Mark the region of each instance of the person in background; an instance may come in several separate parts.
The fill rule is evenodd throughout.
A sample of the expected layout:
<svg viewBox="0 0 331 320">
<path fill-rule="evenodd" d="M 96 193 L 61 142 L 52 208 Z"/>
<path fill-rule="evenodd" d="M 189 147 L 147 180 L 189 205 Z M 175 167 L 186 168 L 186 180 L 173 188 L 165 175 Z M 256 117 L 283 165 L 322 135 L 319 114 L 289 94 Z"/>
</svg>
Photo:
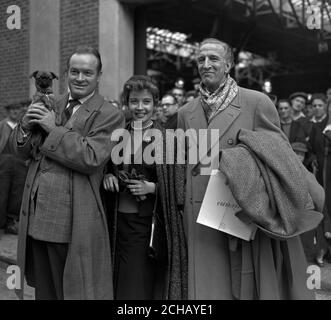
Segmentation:
<svg viewBox="0 0 331 320">
<path fill-rule="evenodd" d="M 25 180 L 27 172 L 27 167 L 26 163 L 13 154 L 12 151 L 9 140 L 10 135 L 17 125 L 22 115 L 22 103 L 13 103 L 5 107 L 7 111 L 7 118 L 6 118 L 0 122 L 0 201 L 0 228 L 5 228 L 5 233 L 18 234 L 18 223 Z"/>
<path fill-rule="evenodd" d="M 180 88 L 176 87 L 171 90 L 172 96 L 173 94 L 176 98 L 178 102 L 179 107 L 183 106 L 185 102 L 185 90 L 184 88 Z"/>
<path fill-rule="evenodd" d="M 165 129 L 177 129 L 177 117 L 179 106 L 177 99 L 174 95 L 170 94 L 166 94 L 162 99 L 161 101 L 161 105 L 163 109 L 163 113 L 166 118 L 166 122 L 163 125 Z"/>
<path fill-rule="evenodd" d="M 309 121 L 313 121 L 312 120 L 314 116 L 314 111 L 313 106 L 311 102 L 311 98 L 309 101 L 308 99 L 305 110 L 305 115 Z"/>
<path fill-rule="evenodd" d="M 328 249 L 328 243 L 331 233 L 331 185 L 331 140 L 327 138 L 324 131 L 329 121 L 329 116 L 327 108 L 327 100 L 325 94 L 314 94 L 312 97 L 312 103 L 314 110 L 315 123 L 314 121 L 308 142 L 308 149 L 310 154 L 309 161 L 316 175 L 317 180 L 324 188 L 326 195 L 325 199 L 326 199 L 324 210 L 324 219 L 317 229 L 315 234 L 316 240 L 316 246 L 315 259 L 318 265 L 323 266 L 324 264 L 324 259 L 327 255 Z"/>
<path fill-rule="evenodd" d="M 328 88 L 326 91 L 327 101 L 329 105 L 331 102 L 331 88 Z"/>
<path fill-rule="evenodd" d="M 291 144 L 295 142 L 301 142 L 305 143 L 305 133 L 300 122 L 296 121 L 293 120 L 292 115 L 292 109 L 290 103 L 287 99 L 282 99 L 278 101 L 278 111 L 280 119 L 281 128 L 288 138 Z"/>
<path fill-rule="evenodd" d="M 185 104 L 186 103 L 187 103 L 193 100 L 197 97 L 198 97 L 198 93 L 194 90 L 190 90 L 192 91 L 188 91 L 186 94 Z"/>
<path fill-rule="evenodd" d="M 166 121 L 166 117 L 165 117 L 163 108 L 160 103 L 155 108 L 154 112 L 153 113 L 152 119 L 155 121 L 159 122 L 162 126 L 164 125 Z"/>
<path fill-rule="evenodd" d="M 302 92 L 296 92 L 292 94 L 291 94 L 289 98 L 292 108 L 292 117 L 294 121 L 299 121 L 305 133 L 305 135 L 306 139 L 308 139 L 312 126 L 312 124 L 302 111 L 304 111 L 308 96 L 306 93 Z"/>
</svg>

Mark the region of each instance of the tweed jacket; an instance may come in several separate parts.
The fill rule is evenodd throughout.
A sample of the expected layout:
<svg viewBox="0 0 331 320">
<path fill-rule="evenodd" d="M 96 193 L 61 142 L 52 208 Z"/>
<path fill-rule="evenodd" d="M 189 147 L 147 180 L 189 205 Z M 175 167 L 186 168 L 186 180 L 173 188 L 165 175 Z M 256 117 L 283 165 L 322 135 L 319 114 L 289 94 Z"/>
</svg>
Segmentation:
<svg viewBox="0 0 331 320">
<path fill-rule="evenodd" d="M 246 216 L 263 230 L 277 238 L 284 239 L 293 237 L 316 228 L 322 219 L 322 214 L 314 211 L 314 205 L 309 192 L 309 187 L 305 178 L 305 171 L 302 163 L 286 142 L 274 133 L 258 132 L 242 129 L 239 133 L 238 138 L 240 142 L 236 147 L 222 151 L 219 167 L 226 177 L 233 194 Z"/>
<path fill-rule="evenodd" d="M 68 121 L 65 126 L 58 126 L 50 132 L 40 149 L 42 155 L 71 170 L 70 192 L 72 207 L 72 223 L 71 238 L 68 249 L 68 254 L 64 271 L 63 287 L 64 287 L 64 299 L 113 299 L 111 260 L 109 237 L 106 219 L 99 191 L 100 184 L 102 180 L 104 167 L 110 157 L 113 145 L 111 135 L 115 129 L 124 127 L 124 117 L 118 110 L 105 101 L 103 97 L 95 93 L 89 100 L 82 104 L 75 114 L 74 121 Z M 39 168 L 40 160 L 36 159 L 31 159 L 23 196 L 19 228 L 18 251 L 18 264 L 23 276 L 25 268 L 27 230 L 29 221 L 29 207 L 31 195 L 31 188 Z M 17 143 L 20 128 L 16 128 L 10 138 L 13 146 L 19 156 L 26 159 L 31 158 L 31 140 L 21 146 Z M 67 104 L 68 94 L 56 100 L 56 115 L 58 123 Z M 23 296 L 23 289 L 17 291 L 21 299 Z M 21 289 L 25 277 L 21 276 Z"/>
<path fill-rule="evenodd" d="M 238 215 L 241 218 L 246 218 L 257 225 L 262 232 L 258 232 L 254 241 L 248 242 L 234 238 L 237 243 L 231 247 L 238 249 L 230 251 L 231 264 L 238 266 L 232 273 L 233 287 L 237 297 L 247 299 L 255 297 L 259 299 L 314 299 L 314 292 L 307 287 L 307 265 L 305 255 L 298 235 L 316 228 L 322 219 L 323 215 L 313 210 L 314 206 L 309 191 L 309 186 L 305 178 L 305 170 L 299 159 L 286 142 L 274 133 L 262 132 L 256 132 L 243 129 L 239 132 L 239 143 L 236 147 L 223 150 L 219 167 L 226 177 L 231 190 L 242 210 Z"/>
</svg>

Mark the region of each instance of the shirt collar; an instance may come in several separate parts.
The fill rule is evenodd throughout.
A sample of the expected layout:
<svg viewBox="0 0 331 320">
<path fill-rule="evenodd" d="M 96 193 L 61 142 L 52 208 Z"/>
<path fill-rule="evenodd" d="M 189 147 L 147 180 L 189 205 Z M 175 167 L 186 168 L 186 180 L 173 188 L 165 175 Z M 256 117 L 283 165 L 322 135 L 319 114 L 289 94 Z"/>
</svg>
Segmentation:
<svg viewBox="0 0 331 320">
<path fill-rule="evenodd" d="M 280 123 L 284 125 L 289 124 L 291 124 L 293 120 L 291 119 L 290 119 L 286 121 L 282 120 L 280 120 Z"/>
<path fill-rule="evenodd" d="M 18 124 L 8 119 L 7 120 L 7 124 L 12 128 L 10 129 L 15 129 L 15 128 L 17 125 Z"/>
<path fill-rule="evenodd" d="M 305 116 L 303 112 L 299 112 L 301 113 L 296 117 L 293 116 L 293 120 L 297 120 L 303 117 L 304 119 L 305 117 Z"/>
<path fill-rule="evenodd" d="M 81 104 L 85 103 L 88 100 L 95 94 L 95 89 L 91 94 L 83 98 L 78 99 L 78 100 L 80 103 Z M 69 97 L 68 101 L 73 100 L 75 100 L 72 97 L 70 90 L 69 93 Z"/>
<path fill-rule="evenodd" d="M 327 116 L 326 113 L 323 117 L 317 120 L 315 116 L 313 117 L 311 121 L 315 123 L 318 123 L 323 121 Z"/>
</svg>

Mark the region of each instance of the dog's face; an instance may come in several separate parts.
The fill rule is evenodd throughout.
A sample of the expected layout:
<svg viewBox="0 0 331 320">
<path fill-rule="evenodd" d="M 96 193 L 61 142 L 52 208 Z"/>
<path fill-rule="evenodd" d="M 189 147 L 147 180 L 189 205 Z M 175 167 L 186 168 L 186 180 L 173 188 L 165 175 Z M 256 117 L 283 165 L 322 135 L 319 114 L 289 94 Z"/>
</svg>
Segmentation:
<svg viewBox="0 0 331 320">
<path fill-rule="evenodd" d="M 53 72 L 41 71 L 36 71 L 30 75 L 30 78 L 34 78 L 37 90 L 43 92 L 50 91 L 46 89 L 51 89 L 53 84 L 53 80 L 59 78 Z"/>
</svg>

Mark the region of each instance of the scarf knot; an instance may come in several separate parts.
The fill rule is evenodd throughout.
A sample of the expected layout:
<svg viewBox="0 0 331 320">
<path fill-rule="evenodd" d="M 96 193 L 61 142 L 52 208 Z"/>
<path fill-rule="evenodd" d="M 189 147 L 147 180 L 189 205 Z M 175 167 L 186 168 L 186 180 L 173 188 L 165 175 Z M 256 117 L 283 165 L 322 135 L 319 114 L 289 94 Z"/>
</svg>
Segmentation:
<svg viewBox="0 0 331 320">
<path fill-rule="evenodd" d="M 219 113 L 226 109 L 234 99 L 238 93 L 238 86 L 234 79 L 228 76 L 224 84 L 223 82 L 216 91 L 212 93 L 208 92 L 201 83 L 199 87 L 200 96 L 202 103 L 206 116 L 208 123 L 210 123 L 213 118 Z"/>
</svg>

